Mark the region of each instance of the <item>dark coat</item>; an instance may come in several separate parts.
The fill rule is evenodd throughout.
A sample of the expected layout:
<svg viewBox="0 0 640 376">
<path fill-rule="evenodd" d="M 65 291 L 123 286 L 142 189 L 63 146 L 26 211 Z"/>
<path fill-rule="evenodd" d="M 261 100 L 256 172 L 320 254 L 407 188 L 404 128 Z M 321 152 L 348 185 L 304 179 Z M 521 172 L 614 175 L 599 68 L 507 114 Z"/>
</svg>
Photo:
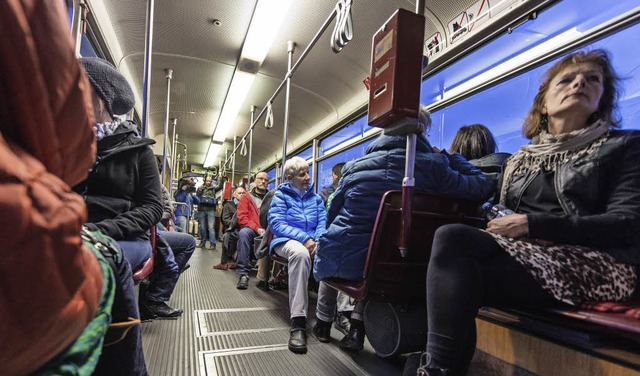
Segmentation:
<svg viewBox="0 0 640 376">
<path fill-rule="evenodd" d="M 555 190 L 560 204 L 565 214 L 560 216 L 547 213 L 535 213 L 527 214 L 529 226 L 529 237 L 547 240 L 565 244 L 575 244 L 595 247 L 610 254 L 620 262 L 636 265 L 640 264 L 640 131 L 612 130 L 606 140 L 594 155 L 586 155 L 558 166 L 555 176 Z M 512 181 L 506 200 L 507 206 L 517 211 L 523 193 L 531 180 L 535 178 L 535 173 Z"/>
<path fill-rule="evenodd" d="M 98 141 L 98 154 L 97 161 L 87 180 L 74 188 L 85 197 L 88 210 L 88 227 L 92 230 L 99 230 L 116 240 L 121 240 L 136 237 L 148 239 L 148 230 L 160 220 L 163 212 L 159 175 L 155 157 L 149 145 L 154 144 L 153 140 L 137 137 L 137 132 L 133 123 L 128 121 L 121 124 L 113 134 Z"/>
<path fill-rule="evenodd" d="M 314 260 L 314 276 L 318 281 L 328 277 L 337 277 L 355 280 L 362 279 L 365 260 L 372 231 L 380 201 L 385 191 L 401 189 L 404 172 L 406 145 L 406 137 L 382 135 L 368 147 L 363 157 L 346 165 L 327 215 L 327 232 L 320 238 L 319 247 Z M 435 153 L 425 137 L 419 136 L 417 140 L 415 172 L 415 186 L 417 190 L 440 194 L 456 199 L 483 201 L 493 193 L 493 185 L 482 173 L 457 153 L 450 155 Z"/>
<path fill-rule="evenodd" d="M 502 167 L 504 163 L 508 158 L 512 154 L 508 153 L 493 153 L 477 159 L 468 160 L 469 162 L 482 171 L 493 183 L 495 188 L 502 173 Z"/>
<path fill-rule="evenodd" d="M 235 215 L 237 210 L 237 205 L 232 199 L 224 202 L 223 207 L 221 219 L 223 226 L 223 231 L 227 231 L 236 227 L 238 227 L 237 218 L 234 220 Z"/>
</svg>

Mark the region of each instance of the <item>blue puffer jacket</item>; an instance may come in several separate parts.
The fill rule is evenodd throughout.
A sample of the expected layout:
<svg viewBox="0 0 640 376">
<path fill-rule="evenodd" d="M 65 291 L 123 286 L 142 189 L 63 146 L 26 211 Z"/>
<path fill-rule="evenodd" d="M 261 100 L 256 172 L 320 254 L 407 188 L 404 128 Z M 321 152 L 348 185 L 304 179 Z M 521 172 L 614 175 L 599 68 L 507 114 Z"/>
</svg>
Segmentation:
<svg viewBox="0 0 640 376">
<path fill-rule="evenodd" d="M 199 197 L 196 196 L 181 190 L 175 194 L 175 198 L 177 202 L 181 202 L 183 204 L 177 204 L 175 211 L 175 216 L 184 216 L 189 218 L 193 207 L 193 203 L 199 204 L 200 200 Z"/>
<path fill-rule="evenodd" d="M 368 147 L 364 157 L 346 164 L 343 170 L 343 174 L 327 215 L 327 231 L 320 239 L 314 262 L 314 277 L 319 281 L 330 276 L 354 280 L 363 279 L 364 265 L 374 223 L 382 196 L 387 190 L 401 190 L 404 173 L 406 146 L 406 138 L 402 136 L 392 136 L 382 135 Z M 468 162 L 459 154 L 434 153 L 432 147 L 424 136 L 418 136 L 417 141 L 415 171 L 415 190 L 426 191 L 457 199 L 471 200 L 480 202 L 488 198 L 493 192 L 493 185 L 481 171 Z"/>
<path fill-rule="evenodd" d="M 268 218 L 269 227 L 273 235 L 273 239 L 270 246 L 270 252 L 276 246 L 289 240 L 296 240 L 303 244 L 310 238 L 317 242 L 324 231 L 326 227 L 326 211 L 322 199 L 317 194 L 313 193 L 313 184 L 302 197 L 293 190 L 289 183 L 282 183 L 275 193 L 269 209 Z"/>
</svg>

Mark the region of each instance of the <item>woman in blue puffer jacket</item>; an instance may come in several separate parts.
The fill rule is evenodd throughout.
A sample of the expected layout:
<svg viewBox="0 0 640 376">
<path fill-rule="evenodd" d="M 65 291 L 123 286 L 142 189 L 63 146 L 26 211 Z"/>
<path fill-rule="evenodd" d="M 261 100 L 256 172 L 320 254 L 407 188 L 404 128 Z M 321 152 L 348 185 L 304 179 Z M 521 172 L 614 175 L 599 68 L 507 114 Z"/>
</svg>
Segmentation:
<svg viewBox="0 0 640 376">
<path fill-rule="evenodd" d="M 268 215 L 269 228 L 273 235 L 273 239 L 270 246 L 270 251 L 288 260 L 289 290 L 289 302 L 292 327 L 288 346 L 293 353 L 306 353 L 307 349 L 306 326 L 306 318 L 308 303 L 307 287 L 311 269 L 311 259 L 317 250 L 317 242 L 325 228 L 326 220 L 326 214 L 323 201 L 318 195 L 313 192 L 313 187 L 310 183 L 309 168 L 307 162 L 299 157 L 294 157 L 285 163 L 284 170 L 284 175 L 286 182 L 280 185 L 273 198 Z"/>
</svg>

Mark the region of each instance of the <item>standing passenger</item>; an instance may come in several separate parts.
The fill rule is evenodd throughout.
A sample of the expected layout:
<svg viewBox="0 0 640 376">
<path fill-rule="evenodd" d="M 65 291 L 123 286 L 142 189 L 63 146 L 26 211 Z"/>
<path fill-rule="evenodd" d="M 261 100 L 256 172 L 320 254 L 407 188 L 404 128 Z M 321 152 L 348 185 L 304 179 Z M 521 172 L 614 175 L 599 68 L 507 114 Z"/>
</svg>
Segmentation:
<svg viewBox="0 0 640 376">
<path fill-rule="evenodd" d="M 487 305 L 546 307 L 562 303 L 574 305 L 586 301 L 625 301 L 631 298 L 637 284 L 637 267 L 640 263 L 640 148 L 640 132 L 614 130 L 618 123 L 614 117 L 618 93 L 617 88 L 619 80 L 612 68 L 608 54 L 602 50 L 578 52 L 565 57 L 548 70 L 523 126 L 523 132 L 533 143 L 524 146 L 506 162 L 498 200 L 516 213 L 491 220 L 486 231 L 459 224 L 443 226 L 436 231 L 427 276 L 428 342 L 417 373 L 421 375 L 464 375 L 475 349 L 475 317 L 480 306 Z M 418 362 L 412 358 L 414 374 Z M 410 371 L 412 363 L 408 361 L 405 370 Z"/>
<path fill-rule="evenodd" d="M 326 217 L 326 212 L 321 198 L 313 192 L 313 187 L 310 183 L 309 169 L 306 161 L 299 157 L 294 157 L 286 161 L 283 173 L 286 182 L 280 185 L 274 196 L 268 213 L 269 227 L 274 235 L 270 247 L 271 251 L 288 260 L 289 288 L 289 304 L 292 327 L 288 345 L 289 350 L 295 353 L 306 353 L 307 349 L 306 322 L 308 303 L 308 293 L 307 289 L 309 277 L 311 270 L 311 259 L 316 252 L 318 239 L 325 229 Z"/>
<path fill-rule="evenodd" d="M 204 184 L 197 189 L 197 196 L 199 197 L 198 212 L 199 228 L 201 243 L 197 246 L 203 249 L 206 247 L 207 235 L 210 243 L 210 249 L 216 250 L 215 219 L 215 212 L 217 204 L 217 200 L 215 197 L 216 187 L 212 185 L 212 179 L 211 175 L 206 175 Z"/>
</svg>

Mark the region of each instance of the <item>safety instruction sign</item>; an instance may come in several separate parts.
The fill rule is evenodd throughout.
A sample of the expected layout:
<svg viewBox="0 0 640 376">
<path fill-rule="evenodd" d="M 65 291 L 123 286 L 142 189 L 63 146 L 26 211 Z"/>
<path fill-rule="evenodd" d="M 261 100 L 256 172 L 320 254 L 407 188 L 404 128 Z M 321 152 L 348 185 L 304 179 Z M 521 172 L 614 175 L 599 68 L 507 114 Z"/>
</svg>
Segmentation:
<svg viewBox="0 0 640 376">
<path fill-rule="evenodd" d="M 444 49 L 444 45 L 442 37 L 440 32 L 437 32 L 430 37 L 425 40 L 425 46 L 426 56 L 430 57 L 438 53 Z"/>
</svg>

